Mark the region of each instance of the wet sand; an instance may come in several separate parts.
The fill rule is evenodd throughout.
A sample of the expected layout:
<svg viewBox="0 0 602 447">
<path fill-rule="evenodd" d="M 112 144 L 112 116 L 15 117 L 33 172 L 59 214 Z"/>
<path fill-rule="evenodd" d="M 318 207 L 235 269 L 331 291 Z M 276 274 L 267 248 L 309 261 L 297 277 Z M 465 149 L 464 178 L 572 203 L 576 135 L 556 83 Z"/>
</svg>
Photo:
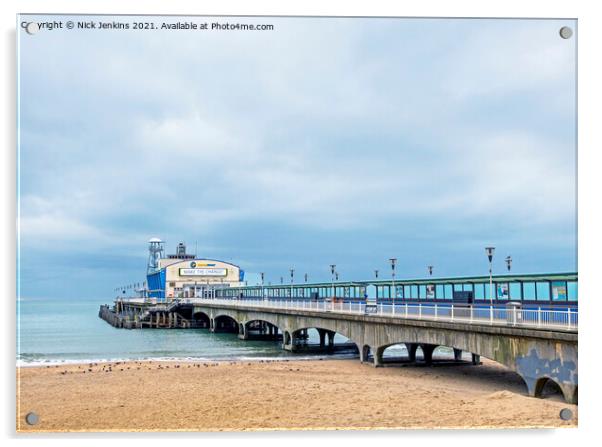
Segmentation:
<svg viewBox="0 0 602 447">
<path fill-rule="evenodd" d="M 577 406 L 566 404 L 559 395 L 551 394 L 540 399 L 526 396 L 526 389 L 520 377 L 492 361 L 484 360 L 482 365 L 390 366 L 379 368 L 353 360 L 313 360 L 307 361 L 223 362 L 218 363 L 156 362 L 119 362 L 20 368 L 17 372 L 17 432 L 63 431 L 176 431 L 369 429 L 414 428 L 490 428 L 577 427 Z M 35 411 L 41 419 L 35 426 L 25 424 L 25 414 Z M 559 419 L 561 408 L 570 408 L 575 416 L 570 422 Z"/>
</svg>

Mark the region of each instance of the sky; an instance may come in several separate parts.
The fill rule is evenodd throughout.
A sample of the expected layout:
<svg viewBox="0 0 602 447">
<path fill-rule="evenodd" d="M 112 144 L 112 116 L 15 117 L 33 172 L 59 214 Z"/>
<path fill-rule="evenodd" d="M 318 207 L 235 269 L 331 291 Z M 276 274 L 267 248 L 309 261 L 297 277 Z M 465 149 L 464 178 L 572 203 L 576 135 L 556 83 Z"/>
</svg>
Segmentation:
<svg viewBox="0 0 602 447">
<path fill-rule="evenodd" d="M 94 30 L 43 29 L 34 35 L 18 32 L 19 206 L 19 292 L 21 297 L 112 298 L 116 287 L 145 280 L 148 238 L 165 239 L 168 253 L 182 240 L 199 256 L 233 262 L 246 271 L 250 284 L 264 271 L 268 283 L 290 278 L 289 269 L 294 267 L 297 280 L 306 272 L 310 281 L 330 281 L 330 264 L 336 264 L 341 280 L 371 279 L 378 268 L 381 278 L 390 277 L 389 257 L 397 257 L 397 278 L 426 277 L 428 264 L 434 266 L 433 276 L 487 275 L 488 267 L 484 246 L 495 246 L 494 273 L 505 273 L 504 257 L 511 255 L 515 273 L 576 271 L 576 36 L 566 40 L 558 36 L 561 26 L 577 27 L 573 20 L 487 20 L 437 19 L 91 17 L 23 16 L 18 21 L 152 21 L 157 25 L 179 21 L 272 24 L 272 31 Z"/>
</svg>

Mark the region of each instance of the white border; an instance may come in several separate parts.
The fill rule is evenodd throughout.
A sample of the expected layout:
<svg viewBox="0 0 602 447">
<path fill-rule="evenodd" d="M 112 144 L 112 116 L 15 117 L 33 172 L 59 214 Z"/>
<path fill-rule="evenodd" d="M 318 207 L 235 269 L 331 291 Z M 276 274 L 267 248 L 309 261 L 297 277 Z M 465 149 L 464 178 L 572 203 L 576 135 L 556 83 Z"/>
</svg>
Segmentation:
<svg viewBox="0 0 602 447">
<path fill-rule="evenodd" d="M 601 126 L 600 95 L 602 26 L 595 2 L 546 1 L 534 0 L 477 1 L 473 0 L 405 2 L 365 1 L 354 0 L 285 2 L 276 0 L 198 1 L 173 0 L 169 1 L 79 0 L 6 0 L 0 3 L 3 41 L 2 87 L 4 102 L 1 110 L 3 143 L 2 165 L 2 252 L 0 268 L 3 288 L 3 305 L 4 358 L 2 373 L 6 393 L 2 410 L 3 434 L 9 444 L 42 442 L 50 446 L 81 445 L 83 440 L 88 445 L 106 446 L 106 442 L 144 442 L 146 446 L 164 445 L 168 439 L 175 438 L 180 442 L 243 443 L 247 445 L 286 444 L 292 446 L 312 444 L 323 439 L 329 443 L 347 442 L 368 443 L 406 443 L 451 444 L 485 442 L 489 445 L 505 445 L 523 438 L 527 441 L 549 445 L 577 445 L 596 435 L 602 425 L 599 421 L 600 386 L 595 380 L 602 369 L 598 331 L 597 305 L 602 299 L 595 294 L 594 281 L 601 277 L 597 269 L 600 250 L 600 176 Z M 579 233 L 580 319 L 580 379 L 579 430 L 486 431 L 446 431 L 372 432 L 205 434 L 108 434 L 24 436 L 14 434 L 15 418 L 14 378 L 15 346 L 15 183 L 15 97 L 15 16 L 17 12 L 46 13 L 214 14 L 293 15 L 502 17 L 548 17 L 579 18 Z"/>
</svg>

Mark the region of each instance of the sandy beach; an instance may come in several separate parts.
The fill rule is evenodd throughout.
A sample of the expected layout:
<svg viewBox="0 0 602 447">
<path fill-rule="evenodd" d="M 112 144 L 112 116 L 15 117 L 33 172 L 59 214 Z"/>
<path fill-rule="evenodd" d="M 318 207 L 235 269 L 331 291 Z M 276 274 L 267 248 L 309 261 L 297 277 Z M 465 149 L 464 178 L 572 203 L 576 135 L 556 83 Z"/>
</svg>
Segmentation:
<svg viewBox="0 0 602 447">
<path fill-rule="evenodd" d="M 526 396 L 526 389 L 519 377 L 493 362 L 486 360 L 479 366 L 464 365 L 423 367 L 419 366 L 390 366 L 379 368 L 353 360 L 313 360 L 307 361 L 221 362 L 190 363 L 184 362 L 120 362 L 19 368 L 17 372 L 18 401 L 17 416 L 17 432 L 60 431 L 178 431 L 271 430 L 291 429 L 308 430 L 333 429 L 450 428 L 576 427 L 578 406 L 566 404 L 559 396 L 552 394 L 540 399 Z M 41 419 L 35 426 L 25 424 L 25 414 L 35 411 Z M 559 419 L 561 408 L 570 408 L 575 416 L 570 422 Z"/>
</svg>

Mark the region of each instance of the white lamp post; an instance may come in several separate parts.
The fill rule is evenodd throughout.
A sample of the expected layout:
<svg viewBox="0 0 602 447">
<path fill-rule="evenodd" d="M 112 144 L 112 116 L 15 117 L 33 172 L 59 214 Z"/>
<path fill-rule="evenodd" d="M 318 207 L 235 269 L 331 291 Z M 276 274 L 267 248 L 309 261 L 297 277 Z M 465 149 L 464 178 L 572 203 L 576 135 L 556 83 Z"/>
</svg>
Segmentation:
<svg viewBox="0 0 602 447">
<path fill-rule="evenodd" d="M 493 256 L 495 249 L 495 247 L 487 247 L 485 248 L 489 263 L 490 288 L 490 320 L 493 320 L 493 295 L 492 272 L 492 262 Z"/>
<path fill-rule="evenodd" d="M 395 289 L 395 271 L 397 259 L 395 258 L 390 258 L 391 265 L 392 271 L 392 290 L 391 288 L 392 296 L 392 303 L 394 307 L 395 305 L 396 292 Z"/>
<path fill-rule="evenodd" d="M 333 297 L 333 301 L 335 297 L 335 295 L 334 282 L 336 265 L 335 264 L 331 264 L 330 266 L 331 270 L 332 291 Z"/>
<path fill-rule="evenodd" d="M 265 298 L 264 287 L 264 276 L 265 278 L 264 272 L 262 272 L 260 273 L 261 279 L 261 298 L 263 299 Z"/>
<path fill-rule="evenodd" d="M 512 260 L 511 256 L 507 256 L 505 260 L 507 265 L 507 270 L 510 271 L 511 269 Z"/>
</svg>

